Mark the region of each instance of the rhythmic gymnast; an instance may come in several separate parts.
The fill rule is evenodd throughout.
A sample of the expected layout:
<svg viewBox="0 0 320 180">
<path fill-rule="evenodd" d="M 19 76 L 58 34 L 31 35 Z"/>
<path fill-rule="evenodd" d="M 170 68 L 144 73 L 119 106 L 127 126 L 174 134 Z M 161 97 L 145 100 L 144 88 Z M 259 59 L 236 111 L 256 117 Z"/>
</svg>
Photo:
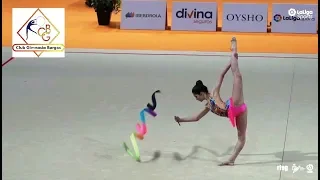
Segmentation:
<svg viewBox="0 0 320 180">
<path fill-rule="evenodd" d="M 245 144 L 246 139 L 247 119 L 247 108 L 244 102 L 243 89 L 242 76 L 240 72 L 238 64 L 237 41 L 234 36 L 231 41 L 231 59 L 229 63 L 225 68 L 220 76 L 217 84 L 210 93 L 207 87 L 203 84 L 201 80 L 198 80 L 192 90 L 193 95 L 197 100 L 201 102 L 205 100 L 207 101 L 205 108 L 199 114 L 192 117 L 181 118 L 177 116 L 174 117 L 176 122 L 194 122 L 198 121 L 203 117 L 210 111 L 219 116 L 226 117 L 230 117 L 231 109 L 237 109 L 238 112 L 235 113 L 235 120 L 238 133 L 238 140 L 233 153 L 229 159 L 222 163 L 218 165 L 223 166 L 233 166 L 236 159 L 239 154 L 243 148 Z M 225 102 L 223 102 L 220 96 L 220 89 L 225 75 L 231 67 L 233 75 L 233 89 L 231 98 Z M 233 100 L 233 105 L 231 104 Z"/>
</svg>

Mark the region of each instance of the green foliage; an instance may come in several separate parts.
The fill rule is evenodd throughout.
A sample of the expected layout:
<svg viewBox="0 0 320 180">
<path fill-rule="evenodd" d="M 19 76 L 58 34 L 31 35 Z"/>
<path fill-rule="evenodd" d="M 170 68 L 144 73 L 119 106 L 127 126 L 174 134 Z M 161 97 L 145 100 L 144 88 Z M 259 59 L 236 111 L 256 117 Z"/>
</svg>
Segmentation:
<svg viewBox="0 0 320 180">
<path fill-rule="evenodd" d="M 121 0 L 92 0 L 92 7 L 94 7 L 95 11 L 100 10 L 109 11 L 113 11 L 118 12 L 121 5 Z"/>
</svg>

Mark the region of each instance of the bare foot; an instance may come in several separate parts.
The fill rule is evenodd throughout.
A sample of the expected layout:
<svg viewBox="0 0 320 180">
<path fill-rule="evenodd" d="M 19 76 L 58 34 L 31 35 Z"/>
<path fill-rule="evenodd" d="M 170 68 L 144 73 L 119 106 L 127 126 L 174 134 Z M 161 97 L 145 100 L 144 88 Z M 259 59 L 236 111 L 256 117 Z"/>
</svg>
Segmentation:
<svg viewBox="0 0 320 180">
<path fill-rule="evenodd" d="M 225 161 L 227 162 L 224 162 L 218 165 L 221 166 L 234 166 L 234 162 L 229 161 Z"/>
<path fill-rule="evenodd" d="M 237 46 L 237 40 L 234 36 L 231 41 L 231 48 L 230 48 L 232 52 L 232 56 L 233 56 L 237 59 L 238 59 Z"/>
<path fill-rule="evenodd" d="M 231 51 L 235 52 L 233 51 L 237 52 L 237 41 L 236 37 L 233 37 L 231 41 L 231 49 L 230 47 Z"/>
</svg>

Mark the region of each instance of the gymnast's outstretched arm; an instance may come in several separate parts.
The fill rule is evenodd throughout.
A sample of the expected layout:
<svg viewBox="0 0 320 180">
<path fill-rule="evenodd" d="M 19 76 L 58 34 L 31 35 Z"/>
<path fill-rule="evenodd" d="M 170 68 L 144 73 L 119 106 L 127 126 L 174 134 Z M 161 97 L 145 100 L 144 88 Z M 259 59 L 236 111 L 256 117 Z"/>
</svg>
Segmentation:
<svg viewBox="0 0 320 180">
<path fill-rule="evenodd" d="M 220 89 L 222 85 L 222 83 L 224 79 L 225 74 L 228 72 L 231 67 L 231 65 L 230 60 L 229 62 L 225 67 L 221 73 L 218 79 L 218 81 L 216 85 L 212 90 L 212 96 L 215 96 L 216 93 L 220 94 L 218 93 L 220 93 Z"/>
<path fill-rule="evenodd" d="M 210 110 L 210 109 L 206 107 L 204 110 L 203 110 L 198 114 L 194 116 L 189 117 L 181 118 L 177 116 L 174 117 L 177 123 L 178 122 L 194 122 L 198 121 L 207 114 Z"/>
</svg>

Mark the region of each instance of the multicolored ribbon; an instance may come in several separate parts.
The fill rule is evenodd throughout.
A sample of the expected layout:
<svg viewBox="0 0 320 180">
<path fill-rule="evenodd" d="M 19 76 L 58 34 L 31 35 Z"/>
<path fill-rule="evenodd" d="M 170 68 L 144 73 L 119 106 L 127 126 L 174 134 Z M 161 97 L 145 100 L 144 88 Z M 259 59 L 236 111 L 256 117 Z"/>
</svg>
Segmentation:
<svg viewBox="0 0 320 180">
<path fill-rule="evenodd" d="M 148 108 L 143 109 L 140 113 L 140 119 L 142 123 L 141 124 L 137 123 L 136 126 L 136 128 L 137 132 L 130 135 L 130 139 L 133 147 L 134 152 L 131 151 L 128 147 L 126 143 L 124 141 L 123 145 L 127 153 L 136 160 L 136 161 L 141 162 L 139 148 L 137 144 L 136 138 L 143 140 L 144 138 L 144 136 L 147 132 L 146 120 L 145 115 L 145 111 L 154 117 L 158 116 L 156 115 L 158 114 L 154 111 L 157 105 L 156 99 L 155 97 L 155 93 L 160 93 L 160 90 L 158 90 L 153 93 L 152 98 L 153 105 L 152 105 L 148 103 Z"/>
</svg>

